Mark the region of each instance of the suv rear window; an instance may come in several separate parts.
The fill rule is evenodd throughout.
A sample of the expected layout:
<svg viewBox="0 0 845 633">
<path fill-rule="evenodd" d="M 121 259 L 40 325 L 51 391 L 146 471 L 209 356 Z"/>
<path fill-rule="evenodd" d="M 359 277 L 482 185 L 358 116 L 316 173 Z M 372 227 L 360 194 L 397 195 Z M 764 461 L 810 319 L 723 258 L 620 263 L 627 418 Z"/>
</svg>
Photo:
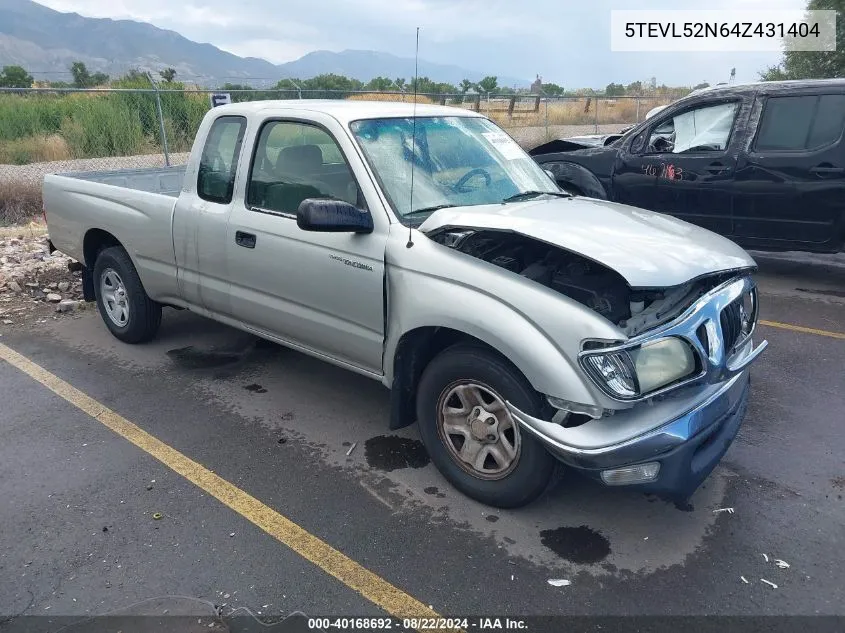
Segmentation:
<svg viewBox="0 0 845 633">
<path fill-rule="evenodd" d="M 812 151 L 833 143 L 841 137 L 845 121 L 845 95 L 811 95 L 794 97 L 777 97 L 769 98 L 765 105 L 755 146 L 756 151 Z"/>
</svg>

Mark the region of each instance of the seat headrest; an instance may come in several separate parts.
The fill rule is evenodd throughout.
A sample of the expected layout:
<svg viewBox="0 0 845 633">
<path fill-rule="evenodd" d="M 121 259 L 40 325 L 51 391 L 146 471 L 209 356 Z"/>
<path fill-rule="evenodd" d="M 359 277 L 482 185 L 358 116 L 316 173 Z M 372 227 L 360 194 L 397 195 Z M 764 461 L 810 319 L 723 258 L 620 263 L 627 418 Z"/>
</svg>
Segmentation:
<svg viewBox="0 0 845 633">
<path fill-rule="evenodd" d="M 313 145 L 302 145 L 283 148 L 279 153 L 276 164 L 276 169 L 279 173 L 296 174 L 305 174 L 317 172 L 323 164 L 323 156 L 320 147 L 312 144 Z"/>
</svg>

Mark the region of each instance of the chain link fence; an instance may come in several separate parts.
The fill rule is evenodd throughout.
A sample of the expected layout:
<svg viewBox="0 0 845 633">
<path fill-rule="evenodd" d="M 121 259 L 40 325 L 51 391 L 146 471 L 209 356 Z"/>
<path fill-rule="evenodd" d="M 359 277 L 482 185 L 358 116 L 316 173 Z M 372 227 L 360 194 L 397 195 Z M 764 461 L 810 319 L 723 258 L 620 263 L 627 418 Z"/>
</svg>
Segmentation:
<svg viewBox="0 0 845 633">
<path fill-rule="evenodd" d="M 408 92 L 354 92 L 299 90 L 205 90 L 127 89 L 0 89 L 0 222 L 15 221 L 32 215 L 40 210 L 40 187 L 44 174 L 74 171 L 101 171 L 185 164 L 200 122 L 211 106 L 211 94 L 227 91 L 233 102 L 285 99 L 331 99 L 397 101 L 412 102 L 415 96 Z M 527 149 L 552 139 L 585 134 L 614 132 L 642 120 L 651 108 L 670 103 L 684 95 L 671 93 L 657 96 L 575 96 L 549 97 L 542 95 L 418 94 L 418 102 L 448 105 L 478 111 L 497 122 Z"/>
</svg>

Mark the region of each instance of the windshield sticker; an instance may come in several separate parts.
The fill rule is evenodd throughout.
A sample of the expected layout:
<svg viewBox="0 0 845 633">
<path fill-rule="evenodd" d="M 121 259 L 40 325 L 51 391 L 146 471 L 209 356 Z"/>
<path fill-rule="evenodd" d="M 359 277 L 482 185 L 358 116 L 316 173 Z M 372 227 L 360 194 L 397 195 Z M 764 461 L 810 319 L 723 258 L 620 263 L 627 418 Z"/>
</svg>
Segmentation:
<svg viewBox="0 0 845 633">
<path fill-rule="evenodd" d="M 487 132 L 482 134 L 506 160 L 515 160 L 524 158 L 524 153 L 519 145 L 509 136 L 503 132 Z"/>
</svg>

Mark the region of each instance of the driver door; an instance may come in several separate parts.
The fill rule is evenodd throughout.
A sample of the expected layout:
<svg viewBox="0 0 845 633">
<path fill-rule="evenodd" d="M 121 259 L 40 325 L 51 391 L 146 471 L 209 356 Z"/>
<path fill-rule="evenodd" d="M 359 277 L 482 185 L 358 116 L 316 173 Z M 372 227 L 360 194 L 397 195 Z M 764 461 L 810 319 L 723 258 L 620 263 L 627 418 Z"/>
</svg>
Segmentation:
<svg viewBox="0 0 845 633">
<path fill-rule="evenodd" d="M 339 125 L 327 116 L 309 112 L 309 120 L 267 118 L 259 128 L 244 196 L 232 207 L 225 250 L 234 316 L 251 329 L 277 337 L 313 353 L 330 358 L 357 369 L 377 374 L 381 372 L 384 334 L 384 257 L 389 225 L 383 213 L 373 213 L 374 229 L 370 234 L 313 232 L 298 228 L 297 209 L 304 198 L 339 199 L 368 211 L 367 198 L 356 174 L 364 173 L 351 145 Z"/>
<path fill-rule="evenodd" d="M 648 208 L 671 215 L 726 236 L 733 233 L 732 205 L 734 181 L 742 135 L 735 132 L 747 118 L 749 107 L 743 99 L 735 98 L 730 100 L 706 101 L 657 119 L 650 129 L 642 158 L 647 170 L 656 177 L 656 186 L 653 202 Z"/>
</svg>

